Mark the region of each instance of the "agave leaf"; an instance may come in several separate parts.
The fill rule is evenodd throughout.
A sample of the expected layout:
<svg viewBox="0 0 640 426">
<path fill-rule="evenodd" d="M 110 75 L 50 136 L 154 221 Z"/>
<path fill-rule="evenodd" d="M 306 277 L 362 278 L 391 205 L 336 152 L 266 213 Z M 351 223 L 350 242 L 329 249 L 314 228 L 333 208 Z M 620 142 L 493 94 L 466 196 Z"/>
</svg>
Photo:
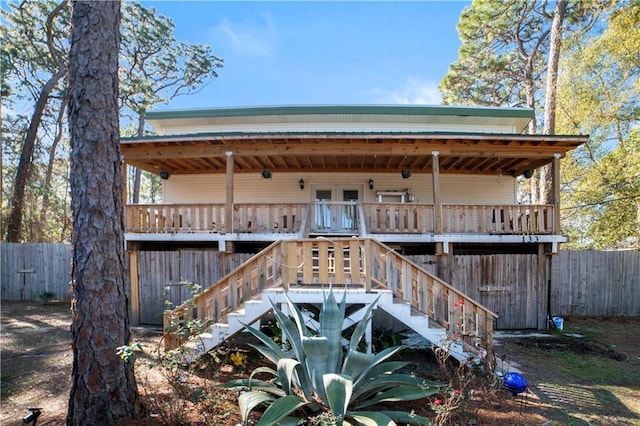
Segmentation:
<svg viewBox="0 0 640 426">
<path fill-rule="evenodd" d="M 349 376 L 331 373 L 323 375 L 323 383 L 327 401 L 334 417 L 340 418 L 344 418 L 349 404 L 350 403 L 353 387 L 353 383 Z"/>
<path fill-rule="evenodd" d="M 238 379 L 227 382 L 219 387 L 230 389 L 243 390 L 252 390 L 266 392 L 278 397 L 286 395 L 281 388 L 277 386 L 272 383 L 260 380 L 252 379 Z"/>
<path fill-rule="evenodd" d="M 349 375 L 353 377 L 357 377 L 365 368 L 369 367 L 373 363 L 375 356 L 372 354 L 363 353 L 350 348 L 345 359 L 341 373 Z"/>
<path fill-rule="evenodd" d="M 355 408 L 362 408 L 371 406 L 383 402 L 410 401 L 425 398 L 434 394 L 431 390 L 423 389 L 418 386 L 403 385 L 405 386 L 397 386 L 382 392 L 362 402 L 355 405 Z"/>
<path fill-rule="evenodd" d="M 278 423 L 278 422 L 286 417 L 297 409 L 309 404 L 297 396 L 293 395 L 288 395 L 277 399 L 271 403 L 271 404 L 263 414 L 258 423 L 257 426 L 271 426 Z"/>
<path fill-rule="evenodd" d="M 357 379 L 354 380 L 356 386 L 358 386 L 361 382 L 365 381 L 371 377 L 368 374 L 369 371 L 379 364 L 383 362 L 387 359 L 391 357 L 404 348 L 404 346 L 394 346 L 386 349 L 374 355 L 372 362 L 369 366 L 360 371 L 357 376 L 353 376 Z"/>
<path fill-rule="evenodd" d="M 263 343 L 264 346 L 256 345 L 251 345 L 256 349 L 264 356 L 270 361 L 274 364 L 277 364 L 278 360 L 284 356 L 284 355 L 281 349 L 272 339 L 262 332 L 248 325 L 243 323 L 244 326 L 247 331 Z"/>
<path fill-rule="evenodd" d="M 288 395 L 292 394 L 291 389 L 291 385 L 293 381 L 293 377 L 294 373 L 295 365 L 300 363 L 298 361 L 290 358 L 283 358 L 278 362 L 277 369 L 277 374 L 279 378 L 280 383 L 284 392 Z"/>
<path fill-rule="evenodd" d="M 274 397 L 266 393 L 258 391 L 249 391 L 240 394 L 238 401 L 239 406 L 242 418 L 243 424 L 247 424 L 248 417 L 251 411 L 260 404 L 267 403 L 274 401 L 275 399 Z"/>
<path fill-rule="evenodd" d="M 369 322 L 371 321 L 372 311 L 377 304 L 380 296 L 378 295 L 374 301 L 367 308 L 362 320 L 358 322 L 350 339 L 349 348 L 355 351 L 367 328 Z"/>
<path fill-rule="evenodd" d="M 365 411 L 351 412 L 351 411 L 346 414 L 355 420 L 360 424 L 364 426 L 396 426 L 397 424 L 393 419 L 381 412 L 373 412 Z"/>
<path fill-rule="evenodd" d="M 294 359 L 284 358 L 279 361 L 277 368 L 279 369 L 277 373 L 282 387 L 286 395 L 293 394 L 292 384 L 296 385 L 303 393 L 307 401 L 311 400 L 311 395 L 312 389 L 309 385 L 305 372 L 301 363 Z"/>
<path fill-rule="evenodd" d="M 300 338 L 303 336 L 312 336 L 308 329 L 305 323 L 305 319 L 301 312 L 298 308 L 291 300 L 287 294 L 285 294 L 287 302 L 290 312 L 297 327 Z"/>
<path fill-rule="evenodd" d="M 304 336 L 302 341 L 306 356 L 305 365 L 314 390 L 317 396 L 321 398 L 324 402 L 325 398 L 323 379 L 322 380 L 323 375 L 329 373 L 327 369 L 327 356 L 329 348 L 330 347 L 326 337 L 321 336 L 311 337 Z"/>
<path fill-rule="evenodd" d="M 370 394 L 375 394 L 382 391 L 399 386 L 415 386 L 416 388 L 423 389 L 430 396 L 438 392 L 442 387 L 442 385 L 434 382 L 429 381 L 407 374 L 384 374 L 362 383 L 354 392 L 353 398 L 354 400 L 362 398 L 367 399 Z"/>
<path fill-rule="evenodd" d="M 287 416 L 279 420 L 276 424 L 276 426 L 299 426 L 300 424 L 301 419 Z"/>
<path fill-rule="evenodd" d="M 342 347 L 341 343 L 342 335 L 342 327 L 344 322 L 345 310 L 345 305 L 339 305 L 336 300 L 333 292 L 331 289 L 326 297 L 320 311 L 320 335 L 327 338 L 330 346 L 327 355 L 327 367 L 329 372 L 335 373 L 339 372 L 340 367 L 342 360 Z"/>
<path fill-rule="evenodd" d="M 287 339 L 290 343 L 295 353 L 295 358 L 303 364 L 305 357 L 301 337 L 305 333 L 299 327 L 306 329 L 305 323 L 299 323 L 297 318 L 295 324 L 288 315 L 284 314 L 272 300 L 271 302 L 274 314 L 280 324 L 283 334 L 283 340 Z M 296 306 L 287 298 L 288 303 L 294 317 L 294 319 L 301 314 Z"/>
<path fill-rule="evenodd" d="M 378 377 L 387 374 L 392 374 L 396 371 L 410 364 L 409 362 L 399 361 L 390 361 L 381 363 L 371 368 L 367 373 L 367 377 Z"/>
<path fill-rule="evenodd" d="M 409 413 L 401 411 L 388 411 L 377 411 L 380 413 L 384 414 L 398 423 L 410 425 L 421 426 L 428 426 L 432 424 L 431 420 L 427 418 L 413 413 Z"/>
<path fill-rule="evenodd" d="M 262 367 L 258 367 L 253 370 L 250 376 L 250 379 L 253 379 L 254 376 L 261 373 L 266 373 L 271 375 L 275 377 L 277 377 L 277 372 L 273 369 L 269 367 L 265 366 L 260 366 Z"/>
</svg>

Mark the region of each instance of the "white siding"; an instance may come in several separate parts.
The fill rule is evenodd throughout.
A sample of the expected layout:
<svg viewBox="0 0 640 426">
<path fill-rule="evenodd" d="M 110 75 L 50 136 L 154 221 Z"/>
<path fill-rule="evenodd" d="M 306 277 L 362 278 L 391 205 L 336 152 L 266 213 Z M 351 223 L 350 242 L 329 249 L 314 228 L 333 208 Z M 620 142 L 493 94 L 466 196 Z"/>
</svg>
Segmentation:
<svg viewBox="0 0 640 426">
<path fill-rule="evenodd" d="M 370 123 L 281 123 L 257 124 L 248 123 L 237 125 L 200 125 L 188 124 L 180 126 L 173 126 L 169 125 L 154 127 L 159 135 L 178 135 L 217 132 L 246 132 L 250 133 L 255 132 L 360 132 L 439 132 L 504 133 L 516 133 L 516 127 L 507 125 L 495 125 L 425 124 Z"/>
<path fill-rule="evenodd" d="M 470 204 L 512 204 L 516 203 L 516 179 L 510 176 L 466 175 L 445 174 L 441 176 L 441 199 L 443 203 Z"/>
<path fill-rule="evenodd" d="M 301 202 L 307 202 L 311 200 L 313 188 L 319 187 L 335 189 L 339 193 L 339 189 L 361 189 L 362 201 L 377 201 L 376 191 L 403 191 L 410 188 L 416 202 L 429 203 L 433 201 L 432 181 L 431 175 L 414 173 L 409 179 L 404 179 L 398 174 L 380 174 L 346 173 L 341 175 L 326 173 L 274 173 L 271 179 L 263 179 L 259 173 L 239 174 L 234 175 L 234 201 L 238 203 Z M 496 204 L 511 204 L 516 202 L 516 183 L 514 178 L 506 176 L 462 175 L 442 174 L 441 179 L 441 199 L 443 203 Z M 225 174 L 210 174 L 208 175 L 173 175 L 164 182 L 164 203 L 225 203 L 226 178 Z M 305 180 L 305 188 L 301 190 L 298 183 L 301 178 Z M 374 189 L 370 190 L 368 184 L 369 178 L 374 180 Z"/>
</svg>

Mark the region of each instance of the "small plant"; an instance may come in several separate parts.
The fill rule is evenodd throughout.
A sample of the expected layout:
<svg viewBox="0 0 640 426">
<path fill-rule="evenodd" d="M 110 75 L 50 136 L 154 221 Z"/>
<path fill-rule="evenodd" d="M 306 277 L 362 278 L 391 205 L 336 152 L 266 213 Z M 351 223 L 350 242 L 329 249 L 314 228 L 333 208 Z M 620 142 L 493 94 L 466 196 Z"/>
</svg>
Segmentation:
<svg viewBox="0 0 640 426">
<path fill-rule="evenodd" d="M 39 297 L 43 304 L 46 304 L 52 301 L 56 297 L 55 293 L 54 293 L 47 291 L 42 291 L 44 292 L 40 293 Z"/>
<path fill-rule="evenodd" d="M 237 352 L 230 354 L 230 358 L 235 367 L 239 367 L 246 368 L 248 364 L 247 358 L 248 357 L 239 351 L 235 351 Z"/>
<path fill-rule="evenodd" d="M 342 326 L 344 322 L 346 305 L 346 292 L 341 303 L 337 302 L 331 290 L 321 306 L 319 333 L 314 335 L 306 326 L 303 315 L 295 304 L 287 298 L 288 307 L 293 319 L 286 315 L 272 302 L 273 311 L 282 328 L 283 338 L 289 342 L 292 349 L 288 352 L 259 330 L 246 326 L 247 331 L 260 340 L 262 344 L 253 346 L 265 357 L 274 364 L 276 368 L 260 367 L 254 370 L 248 379 L 232 380 L 223 387 L 241 390 L 238 401 L 244 425 L 252 410 L 259 406 L 267 406 L 257 425 L 288 424 L 313 417 L 316 424 L 327 425 L 340 424 L 385 424 L 392 425 L 396 422 L 414 425 L 428 424 L 430 419 L 402 411 L 386 411 L 379 405 L 389 401 L 409 401 L 427 398 L 442 389 L 440 384 L 397 371 L 409 363 L 387 360 L 404 348 L 400 346 L 390 347 L 376 354 L 370 354 L 357 350 L 371 317 L 375 302 L 369 305 L 363 318 L 356 326 L 344 352 L 342 345 Z M 258 376 L 270 378 L 263 381 Z"/>
<path fill-rule="evenodd" d="M 430 407 L 435 414 L 434 423 L 438 425 L 457 424 L 454 420 L 466 409 L 469 398 L 476 390 L 483 390 L 486 398 L 491 398 L 497 389 L 496 385 L 499 381 L 499 377 L 494 372 L 496 366 L 491 364 L 487 356 L 487 352 L 479 338 L 474 341 L 475 354 L 469 357 L 466 362 L 460 363 L 456 360 L 452 359 L 450 349 L 452 345 L 462 343 L 462 336 L 455 332 L 441 342 L 441 346 L 433 349 L 437 361 L 440 367 L 441 380 L 449 384 L 442 392 L 438 393 L 435 399 L 430 403 Z"/>
<path fill-rule="evenodd" d="M 116 353 L 125 363 L 129 363 L 135 356 L 135 352 L 142 352 L 142 345 L 138 342 L 134 341 L 126 345 L 118 347 Z"/>
<path fill-rule="evenodd" d="M 184 285 L 190 290 L 191 298 L 178 310 L 173 310 L 169 317 L 169 324 L 165 331 L 164 339 L 166 339 L 165 344 L 169 344 L 170 347 L 177 347 L 177 349 L 171 351 L 167 351 L 163 356 L 173 358 L 176 363 L 182 364 L 189 349 L 182 343 L 196 339 L 205 331 L 209 323 L 193 316 L 197 311 L 197 307 L 193 300 L 202 290 L 200 285 L 184 280 L 180 283 Z M 173 306 L 170 301 L 165 300 L 166 310 L 170 310 Z"/>
</svg>

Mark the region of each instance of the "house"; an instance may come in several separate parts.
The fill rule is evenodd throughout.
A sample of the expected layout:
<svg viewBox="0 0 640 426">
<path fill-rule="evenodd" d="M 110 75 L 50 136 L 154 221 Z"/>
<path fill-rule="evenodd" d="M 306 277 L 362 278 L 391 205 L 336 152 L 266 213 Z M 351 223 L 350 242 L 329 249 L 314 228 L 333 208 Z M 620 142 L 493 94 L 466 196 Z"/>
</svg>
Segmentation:
<svg viewBox="0 0 640 426">
<path fill-rule="evenodd" d="M 522 285 L 528 326 L 542 328 L 546 325 L 548 259 L 566 239 L 559 231 L 559 163 L 566 153 L 586 142 L 587 136 L 531 135 L 524 133 L 534 114 L 531 109 L 439 106 L 285 106 L 148 112 L 147 119 L 158 135 L 139 138 L 122 138 L 121 145 L 124 162 L 160 176 L 163 180 L 162 204 L 125 206 L 126 237 L 132 268 L 132 299 L 137 307 L 149 303 L 141 294 L 139 254 L 145 251 L 168 252 L 184 249 L 196 249 L 219 253 L 263 253 L 273 264 L 241 268 L 240 285 L 229 284 L 227 275 L 226 294 L 202 307 L 221 319 L 262 290 L 258 286 L 301 284 L 362 284 L 366 288 L 385 285 L 381 277 L 395 281 L 394 293 L 416 309 L 436 317 L 438 322 L 451 330 L 453 304 L 463 300 L 489 320 L 495 313 L 455 287 L 455 255 L 532 255 L 527 262 L 535 277 Z M 518 179 L 530 178 L 533 171 L 550 163 L 553 169 L 552 204 L 528 204 L 518 202 Z M 489 282 L 475 285 L 474 293 L 508 292 L 507 284 Z M 423 267 L 411 261 L 411 256 L 432 256 L 438 270 L 426 275 Z M 423 287 L 425 281 L 443 282 L 438 295 Z M 394 266 L 379 260 L 393 255 Z M 276 257 L 283 267 L 274 274 Z M 367 250 L 378 253 L 375 260 Z"/>
</svg>

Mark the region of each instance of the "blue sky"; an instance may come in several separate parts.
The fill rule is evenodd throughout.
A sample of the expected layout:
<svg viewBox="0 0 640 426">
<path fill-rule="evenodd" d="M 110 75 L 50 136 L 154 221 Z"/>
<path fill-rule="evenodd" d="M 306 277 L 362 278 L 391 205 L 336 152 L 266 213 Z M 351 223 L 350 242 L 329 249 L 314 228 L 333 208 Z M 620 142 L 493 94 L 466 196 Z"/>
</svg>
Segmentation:
<svg viewBox="0 0 640 426">
<path fill-rule="evenodd" d="M 351 104 L 440 104 L 438 85 L 452 62 L 456 60 L 460 44 L 456 30 L 459 15 L 468 2 L 454 1 L 360 2 L 294 2 L 142 1 L 146 7 L 152 7 L 174 21 L 176 37 L 180 40 L 211 45 L 216 55 L 224 59 L 224 67 L 219 70 L 219 77 L 198 94 L 174 99 L 170 104 L 156 109 L 175 109 L 237 106 Z"/>
</svg>

